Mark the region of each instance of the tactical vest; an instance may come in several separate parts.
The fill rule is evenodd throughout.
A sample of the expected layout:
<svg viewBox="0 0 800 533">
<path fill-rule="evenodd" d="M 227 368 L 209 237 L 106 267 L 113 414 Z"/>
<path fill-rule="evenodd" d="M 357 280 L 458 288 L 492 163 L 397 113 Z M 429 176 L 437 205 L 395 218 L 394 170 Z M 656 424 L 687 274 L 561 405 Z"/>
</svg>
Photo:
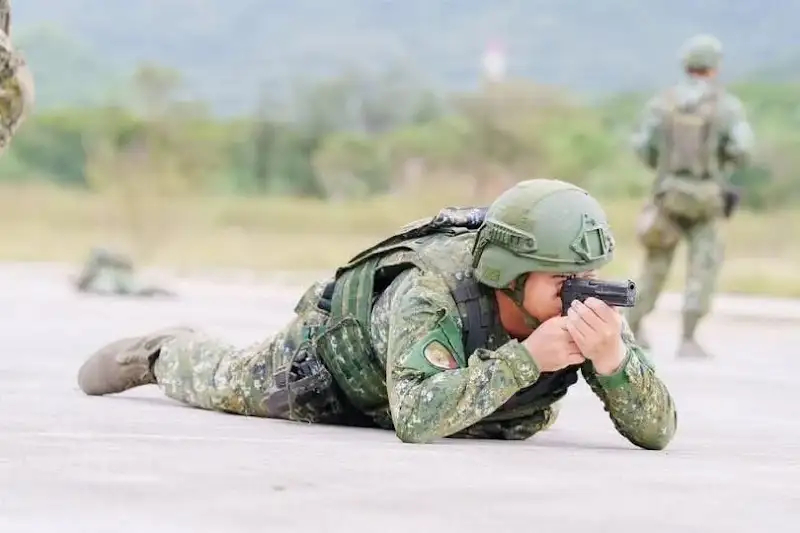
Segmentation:
<svg viewBox="0 0 800 533">
<path fill-rule="evenodd" d="M 719 134 L 718 107 L 721 92 L 719 88 L 714 87 L 696 103 L 689 106 L 679 105 L 675 88 L 669 90 L 663 95 L 666 106 L 666 112 L 662 126 L 662 144 L 659 156 L 659 170 L 661 174 L 684 175 L 699 179 L 714 179 L 719 172 L 718 153 Z"/>
<path fill-rule="evenodd" d="M 724 178 L 721 172 L 719 157 L 720 125 L 718 115 L 719 101 L 723 93 L 719 87 L 713 87 L 699 101 L 689 106 L 679 105 L 675 88 L 668 91 L 663 98 L 666 105 L 666 113 L 661 126 L 661 144 L 658 153 L 657 176 L 653 186 L 654 202 L 664 214 L 674 220 L 689 224 L 718 217 L 723 214 L 724 200 Z"/>
<path fill-rule="evenodd" d="M 324 333 L 316 340 L 316 352 L 352 404 L 365 413 L 384 407 L 388 402 L 385 365 L 374 352 L 369 335 L 372 306 L 376 299 L 400 273 L 411 268 L 437 273 L 446 283 L 457 306 L 462 323 L 462 341 L 468 358 L 477 348 L 495 349 L 491 333 L 497 317 L 496 302 L 492 291 L 478 283 L 472 271 L 471 245 L 483 220 L 485 209 L 445 209 L 432 219 L 424 219 L 406 226 L 397 233 L 355 256 L 348 264 L 337 270 L 334 280 L 322 296 L 330 298 L 330 317 Z M 530 414 L 552 403 L 566 394 L 567 388 L 576 382 L 579 364 L 555 372 L 545 372 L 535 384 L 519 392 L 485 421 L 510 419 Z"/>
</svg>

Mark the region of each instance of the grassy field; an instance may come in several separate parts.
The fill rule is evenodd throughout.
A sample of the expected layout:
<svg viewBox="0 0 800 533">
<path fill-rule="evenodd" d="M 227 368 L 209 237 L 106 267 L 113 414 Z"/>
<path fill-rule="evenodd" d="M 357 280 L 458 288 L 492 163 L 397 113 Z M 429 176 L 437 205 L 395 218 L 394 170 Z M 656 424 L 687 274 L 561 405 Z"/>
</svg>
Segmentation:
<svg viewBox="0 0 800 533">
<path fill-rule="evenodd" d="M 333 204 L 292 199 L 194 198 L 146 198 L 136 194 L 93 195 L 41 186 L 0 186 L 0 260 L 80 262 L 92 246 L 105 245 L 131 253 L 141 265 L 181 270 L 203 268 L 247 268 L 266 273 L 277 270 L 297 272 L 333 269 L 356 252 L 410 220 L 433 214 L 443 205 L 464 205 L 472 202 L 458 192 L 433 191 L 413 198 L 379 198 L 368 202 Z M 795 238 L 800 212 L 785 211 L 759 215 L 741 211 L 724 229 L 726 241 L 726 260 L 721 279 L 722 291 L 800 297 L 800 241 Z M 633 236 L 633 223 L 640 207 L 639 200 L 605 202 L 620 246 L 617 260 L 606 270 L 607 277 L 637 276 L 640 253 Z M 670 279 L 670 289 L 681 289 L 685 269 L 685 248 L 681 248 Z"/>
</svg>

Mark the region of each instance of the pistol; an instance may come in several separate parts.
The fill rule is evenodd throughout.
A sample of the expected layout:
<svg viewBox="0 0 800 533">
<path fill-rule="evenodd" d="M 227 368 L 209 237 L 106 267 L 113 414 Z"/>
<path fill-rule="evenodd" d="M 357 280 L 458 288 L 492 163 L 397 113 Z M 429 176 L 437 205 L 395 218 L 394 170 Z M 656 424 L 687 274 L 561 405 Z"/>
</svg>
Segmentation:
<svg viewBox="0 0 800 533">
<path fill-rule="evenodd" d="M 562 308 L 562 316 L 566 316 L 573 301 L 577 300 L 582 302 L 588 298 L 593 297 L 598 299 L 613 307 L 633 307 L 636 301 L 637 292 L 635 283 L 631 280 L 620 282 L 607 281 L 577 278 L 568 278 L 563 284 L 561 292 Z"/>
</svg>

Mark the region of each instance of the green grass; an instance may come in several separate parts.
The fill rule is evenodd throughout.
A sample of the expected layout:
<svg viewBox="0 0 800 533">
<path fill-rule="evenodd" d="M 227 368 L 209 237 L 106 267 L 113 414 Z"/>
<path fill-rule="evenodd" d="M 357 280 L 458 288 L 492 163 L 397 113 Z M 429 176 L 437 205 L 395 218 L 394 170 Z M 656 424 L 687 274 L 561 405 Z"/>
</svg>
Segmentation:
<svg viewBox="0 0 800 533">
<path fill-rule="evenodd" d="M 442 205 L 464 205 L 472 202 L 460 192 L 437 190 L 412 198 L 384 197 L 368 201 L 334 204 L 309 200 L 214 197 L 145 198 L 130 194 L 126 196 L 95 195 L 43 186 L 0 186 L 0 260 L 81 262 L 91 246 L 106 245 L 130 252 L 140 264 L 181 270 L 203 268 L 247 268 L 266 273 L 278 270 L 298 273 L 332 269 L 368 245 L 411 220 L 435 213 Z M 721 275 L 720 290 L 730 292 L 800 297 L 800 241 L 792 238 L 800 218 L 800 211 L 783 211 L 760 215 L 742 211 L 723 229 L 726 241 L 726 261 Z M 616 200 L 605 202 L 619 246 L 618 258 L 606 270 L 609 277 L 637 276 L 641 254 L 633 236 L 633 224 L 641 204 L 639 200 Z M 671 290 L 681 290 L 685 271 L 685 249 L 681 246 L 668 284 Z"/>
</svg>

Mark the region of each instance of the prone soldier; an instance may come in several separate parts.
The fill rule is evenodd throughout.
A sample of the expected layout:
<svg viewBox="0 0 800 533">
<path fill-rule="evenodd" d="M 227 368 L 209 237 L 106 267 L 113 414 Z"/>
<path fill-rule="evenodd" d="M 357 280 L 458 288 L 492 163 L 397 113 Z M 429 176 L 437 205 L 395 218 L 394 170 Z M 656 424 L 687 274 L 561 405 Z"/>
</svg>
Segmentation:
<svg viewBox="0 0 800 533">
<path fill-rule="evenodd" d="M 118 393 L 142 385 L 157 384 L 167 396 L 196 407 L 251 416 L 320 423 L 377 427 L 392 430 L 403 442 L 424 443 L 446 437 L 526 440 L 555 422 L 560 401 L 581 375 L 606 409 L 616 430 L 637 447 L 663 450 L 674 436 L 678 417 L 672 397 L 619 311 L 597 298 L 586 297 L 585 286 L 567 296 L 571 303 L 566 313 L 561 309 L 566 279 L 596 280 L 596 270 L 612 260 L 615 244 L 604 210 L 585 190 L 559 180 L 539 179 L 522 182 L 500 195 L 484 213 L 479 210 L 443 210 L 439 216 L 409 224 L 394 235 L 361 252 L 329 278 L 312 285 L 297 303 L 294 318 L 276 334 L 243 350 L 189 328 L 177 327 L 115 341 L 91 355 L 78 372 L 78 385 L 88 395 Z M 629 284 L 624 284 L 620 303 L 630 302 Z"/>
</svg>

